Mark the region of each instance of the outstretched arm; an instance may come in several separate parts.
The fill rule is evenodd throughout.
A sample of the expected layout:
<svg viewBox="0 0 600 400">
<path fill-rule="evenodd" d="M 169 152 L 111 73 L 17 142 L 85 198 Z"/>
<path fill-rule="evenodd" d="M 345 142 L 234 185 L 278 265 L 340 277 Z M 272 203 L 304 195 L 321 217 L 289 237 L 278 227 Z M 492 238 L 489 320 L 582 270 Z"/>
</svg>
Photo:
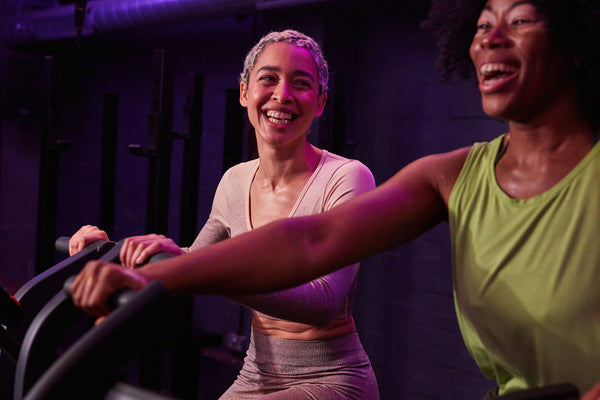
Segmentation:
<svg viewBox="0 0 600 400">
<path fill-rule="evenodd" d="M 458 151 L 450 153 L 425 157 L 407 166 L 382 185 L 324 213 L 277 221 L 252 231 L 193 252 L 122 273 L 122 268 L 91 261 L 77 278 L 73 286 L 75 303 L 96 316 L 107 312 L 104 303 L 110 294 L 123 287 L 137 288 L 154 279 L 161 281 L 172 293 L 190 293 L 222 295 L 227 296 L 275 291 L 298 285 L 406 242 L 428 230 L 446 217 L 447 198 L 464 160 L 467 151 Z"/>
</svg>

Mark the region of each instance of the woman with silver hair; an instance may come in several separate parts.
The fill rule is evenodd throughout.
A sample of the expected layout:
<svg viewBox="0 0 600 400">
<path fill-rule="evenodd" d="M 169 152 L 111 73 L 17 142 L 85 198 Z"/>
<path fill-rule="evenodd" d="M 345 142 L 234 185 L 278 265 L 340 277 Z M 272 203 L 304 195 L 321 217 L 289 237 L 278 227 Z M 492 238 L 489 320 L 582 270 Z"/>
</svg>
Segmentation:
<svg viewBox="0 0 600 400">
<path fill-rule="evenodd" d="M 196 250 L 283 218 L 291 218 L 323 212 L 375 187 L 373 175 L 367 167 L 358 161 L 344 158 L 313 146 L 306 140 L 313 120 L 322 114 L 327 98 L 328 68 L 317 42 L 296 30 L 269 33 L 262 38 L 247 55 L 240 78 L 240 103 L 247 109 L 249 120 L 254 128 L 259 158 L 237 165 L 226 171 L 215 193 L 212 210 L 208 220 L 189 249 L 178 247 L 172 240 L 160 235 L 145 235 L 125 239 L 121 252 L 121 263 L 130 268 L 137 267 L 153 254 L 163 251 L 179 254 Z M 358 262 L 297 287 L 269 294 L 231 297 L 237 301 L 253 309 L 251 341 L 243 367 L 237 379 L 220 400 L 267 399 L 360 399 L 371 400 L 379 398 L 377 382 L 368 357 L 361 344 L 352 316 L 352 304 L 357 282 Z M 70 245 L 72 255 L 97 239 L 107 240 L 106 234 L 96 227 L 84 226 L 71 238 Z M 278 237 L 271 237 L 271 244 L 275 249 L 278 245 Z"/>
<path fill-rule="evenodd" d="M 476 77 L 483 111 L 492 118 L 508 122 L 507 131 L 494 138 L 448 152 L 426 156 L 412 162 L 379 187 L 329 211 L 297 219 L 282 220 L 199 252 L 150 265 L 126 275 L 117 267 L 96 262 L 89 263 L 74 283 L 76 304 L 98 316 L 108 295 L 123 287 L 140 288 L 154 279 L 161 281 L 172 293 L 185 292 L 221 294 L 280 289 L 333 271 L 332 265 L 343 266 L 401 245 L 446 220 L 449 224 L 453 272 L 453 293 L 458 322 L 466 347 L 484 376 L 497 382 L 485 399 L 520 393 L 525 390 L 568 382 L 576 387 L 584 400 L 600 399 L 600 248 L 597 241 L 600 236 L 600 81 L 600 2 L 596 0 L 433 0 L 427 26 L 437 31 L 440 48 L 439 64 L 445 76 Z M 252 280 L 238 281 L 235 277 L 252 270 Z M 273 260 L 287 259 L 288 268 L 280 270 Z M 276 250 L 268 246 L 271 237 L 279 238 Z M 238 260 L 231 255 L 245 251 L 248 257 Z"/>
</svg>

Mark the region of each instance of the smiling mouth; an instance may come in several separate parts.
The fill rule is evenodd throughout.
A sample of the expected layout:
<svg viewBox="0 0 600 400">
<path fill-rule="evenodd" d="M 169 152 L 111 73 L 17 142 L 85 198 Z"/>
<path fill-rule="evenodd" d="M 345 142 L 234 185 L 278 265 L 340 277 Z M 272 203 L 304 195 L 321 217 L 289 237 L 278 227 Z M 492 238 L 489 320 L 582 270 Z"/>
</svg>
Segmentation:
<svg viewBox="0 0 600 400">
<path fill-rule="evenodd" d="M 487 63 L 482 65 L 479 70 L 480 76 L 480 90 L 484 93 L 491 93 L 501 88 L 505 84 L 509 82 L 516 74 L 518 70 L 518 67 L 507 63 Z"/>
<path fill-rule="evenodd" d="M 512 75 L 517 71 L 517 68 L 511 65 L 502 63 L 489 63 L 481 66 L 480 68 L 480 72 L 482 79 L 482 81 L 486 82 L 496 80 L 500 80 Z"/>
<path fill-rule="evenodd" d="M 289 113 L 281 112 L 273 110 L 269 110 L 264 113 L 268 120 L 276 124 L 286 124 L 291 122 L 297 117 L 294 115 Z"/>
</svg>

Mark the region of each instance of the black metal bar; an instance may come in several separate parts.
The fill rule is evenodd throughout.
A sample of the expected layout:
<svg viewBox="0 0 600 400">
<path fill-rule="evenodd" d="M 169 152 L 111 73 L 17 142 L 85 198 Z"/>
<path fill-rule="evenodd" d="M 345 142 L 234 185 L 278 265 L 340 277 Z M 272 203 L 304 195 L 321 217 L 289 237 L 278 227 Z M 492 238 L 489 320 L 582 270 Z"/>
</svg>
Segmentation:
<svg viewBox="0 0 600 400">
<path fill-rule="evenodd" d="M 102 156 L 101 167 L 100 190 L 101 197 L 100 208 L 100 225 L 109 235 L 113 232 L 115 212 L 115 190 L 116 168 L 117 139 L 118 133 L 118 119 L 119 95 L 114 93 L 104 94 L 103 105 L 102 136 Z"/>
<path fill-rule="evenodd" d="M 153 73 L 150 112 L 148 116 L 148 127 L 146 145 L 146 154 L 149 158 L 148 167 L 146 218 L 146 233 L 153 233 L 168 234 L 168 224 L 170 188 L 171 160 L 173 133 L 172 124 L 173 102 L 173 83 L 174 79 L 172 57 L 163 49 L 154 49 L 153 54 Z M 157 390 L 162 388 L 162 352 L 149 350 L 140 354 L 140 369 L 139 380 L 141 385 Z"/>
<path fill-rule="evenodd" d="M 199 74 L 194 74 L 190 79 L 186 102 L 183 112 L 182 137 L 184 139 L 182 181 L 181 193 L 180 218 L 179 243 L 185 246 L 191 245 L 196 236 L 197 232 L 198 192 L 200 165 L 201 144 L 202 138 L 202 109 L 204 82 L 203 76 Z"/>
<path fill-rule="evenodd" d="M 148 130 L 146 146 L 146 151 L 149 157 L 146 218 L 146 233 L 153 233 L 168 234 L 168 218 L 170 187 L 171 159 L 173 134 L 172 125 L 173 93 L 173 68 L 171 56 L 163 49 L 155 49 L 153 53 L 153 74 L 151 104 L 151 110 L 148 116 Z"/>
<path fill-rule="evenodd" d="M 54 264 L 55 256 L 54 243 L 56 235 L 57 187 L 58 183 L 59 151 L 69 146 L 59 139 L 57 115 L 57 88 L 58 84 L 57 67 L 57 59 L 52 56 L 46 56 L 44 60 L 43 73 L 43 88 L 44 104 L 40 151 L 39 180 L 36 253 L 35 273 L 39 274 Z"/>
</svg>

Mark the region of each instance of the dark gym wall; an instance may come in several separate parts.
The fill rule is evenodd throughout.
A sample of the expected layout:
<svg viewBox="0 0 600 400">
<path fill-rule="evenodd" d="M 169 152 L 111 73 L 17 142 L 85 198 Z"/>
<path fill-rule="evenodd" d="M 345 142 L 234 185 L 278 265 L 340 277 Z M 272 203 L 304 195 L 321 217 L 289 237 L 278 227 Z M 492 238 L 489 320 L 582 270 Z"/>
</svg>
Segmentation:
<svg viewBox="0 0 600 400">
<path fill-rule="evenodd" d="M 174 88 L 173 131 L 181 131 L 186 89 L 191 73 L 204 75 L 202 140 L 197 229 L 200 229 L 209 212 L 213 193 L 222 173 L 227 90 L 237 90 L 244 55 L 258 38 L 270 30 L 292 28 L 306 32 L 321 43 L 338 86 L 331 92 L 326 115 L 309 136 L 314 143 L 320 141 L 335 120 L 336 129 L 344 128 L 339 152 L 363 161 L 372 171 L 380 184 L 403 166 L 422 155 L 449 150 L 494 137 L 506 128 L 503 124 L 487 119 L 482 113 L 475 88 L 462 81 L 441 85 L 435 66 L 437 50 L 433 38 L 419 28 L 428 7 L 420 1 L 360 2 L 319 1 L 302 6 L 267 10 L 250 15 L 84 36 L 80 52 L 74 48 L 74 38 L 17 46 L 5 44 L 0 47 L 0 275 L 3 285 L 15 290 L 35 273 L 36 238 L 42 95 L 42 56 L 55 55 L 63 78 L 59 87 L 58 133 L 71 146 L 60 152 L 56 220 L 56 235 L 70 235 L 83 224 L 98 224 L 101 201 L 108 201 L 100 191 L 100 170 L 102 139 L 102 106 L 104 94 L 115 93 L 119 96 L 115 192 L 114 240 L 145 232 L 147 159 L 131 155 L 128 144 L 145 144 L 150 106 L 153 48 L 166 48 L 174 58 Z M 492 384 L 480 375 L 464 347 L 457 328 L 451 291 L 451 265 L 447 224 L 441 225 L 412 243 L 363 261 L 355 310 L 358 330 L 378 377 L 382 399 L 479 399 Z M 241 308 L 225 299 L 206 297 L 196 302 L 195 323 L 200 328 L 224 335 L 238 330 Z M 178 240 L 182 158 L 182 142 L 175 139 L 172 160 L 169 211 L 169 236 Z"/>
</svg>

